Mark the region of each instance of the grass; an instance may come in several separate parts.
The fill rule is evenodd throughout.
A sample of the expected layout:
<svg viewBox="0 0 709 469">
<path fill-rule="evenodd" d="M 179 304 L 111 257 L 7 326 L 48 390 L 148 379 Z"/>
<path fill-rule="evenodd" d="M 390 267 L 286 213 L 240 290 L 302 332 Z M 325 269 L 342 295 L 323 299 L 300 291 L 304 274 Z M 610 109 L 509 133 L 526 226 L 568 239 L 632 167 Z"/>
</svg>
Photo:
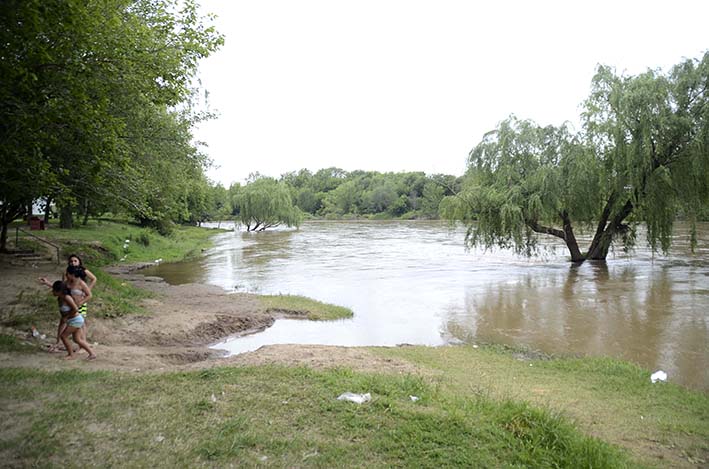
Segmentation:
<svg viewBox="0 0 709 469">
<path fill-rule="evenodd" d="M 259 299 L 266 309 L 273 312 L 283 311 L 290 313 L 300 313 L 311 320 L 333 320 L 353 317 L 353 311 L 344 307 L 317 301 L 306 297 L 294 295 L 260 295 Z"/>
<path fill-rule="evenodd" d="M 499 401 L 523 401 L 564 414 L 584 432 L 626 446 L 645 464 L 654 464 L 665 459 L 659 466 L 706 463 L 709 458 L 709 395 L 670 383 L 651 384 L 650 372 L 630 363 L 608 358 L 556 358 L 533 355 L 523 351 L 497 346 L 456 346 L 439 348 L 413 347 L 376 349 L 376 353 L 413 362 L 429 370 L 441 387 L 456 395 L 480 395 Z"/>
<path fill-rule="evenodd" d="M 152 262 L 158 259 L 168 262 L 183 260 L 197 255 L 211 245 L 210 238 L 217 230 L 188 226 L 177 226 L 169 236 L 163 236 L 153 229 L 111 220 L 98 219 L 89 221 L 88 225 L 78 225 L 72 229 L 61 229 L 52 224 L 44 231 L 32 233 L 60 245 L 62 258 L 66 259 L 70 254 L 77 254 L 90 269 L 117 262 Z"/>
<path fill-rule="evenodd" d="M 153 374 L 54 372 L 8 369 L 0 370 L 0 377 L 5 389 L 0 399 L 6 424 L 0 434 L 0 453 L 10 466 L 55 465 L 86 466 L 97 465 L 126 467 L 425 467 L 496 467 L 519 468 L 576 467 L 637 467 L 622 450 L 578 432 L 567 420 L 548 411 L 518 402 L 495 400 L 479 396 L 460 396 L 417 377 L 355 373 L 347 370 L 315 371 L 306 368 L 267 367 L 219 368 L 192 372 Z M 372 393 L 372 401 L 361 405 L 335 399 L 345 391 Z M 421 398 L 412 402 L 411 395 Z"/>
<path fill-rule="evenodd" d="M 24 342 L 14 336 L 5 334 L 0 334 L 0 352 L 31 352 L 35 351 L 39 348 L 35 345 Z"/>
</svg>

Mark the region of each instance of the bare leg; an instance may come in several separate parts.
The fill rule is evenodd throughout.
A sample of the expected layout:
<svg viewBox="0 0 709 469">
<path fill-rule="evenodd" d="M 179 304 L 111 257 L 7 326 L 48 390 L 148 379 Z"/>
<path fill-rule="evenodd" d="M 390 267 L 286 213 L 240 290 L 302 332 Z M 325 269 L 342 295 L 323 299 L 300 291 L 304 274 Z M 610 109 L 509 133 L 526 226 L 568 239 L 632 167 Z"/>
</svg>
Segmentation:
<svg viewBox="0 0 709 469">
<path fill-rule="evenodd" d="M 76 329 L 73 333 L 73 339 L 78 345 L 89 353 L 87 359 L 91 360 L 96 358 L 96 356 L 92 349 L 89 346 L 84 337 L 83 328 L 79 328 L 81 329 Z"/>
<path fill-rule="evenodd" d="M 72 344 L 68 341 L 68 336 L 78 329 L 71 327 L 67 326 L 62 333 L 60 337 L 67 351 L 67 356 L 63 358 L 69 360 L 77 358 L 74 355 Z"/>
</svg>

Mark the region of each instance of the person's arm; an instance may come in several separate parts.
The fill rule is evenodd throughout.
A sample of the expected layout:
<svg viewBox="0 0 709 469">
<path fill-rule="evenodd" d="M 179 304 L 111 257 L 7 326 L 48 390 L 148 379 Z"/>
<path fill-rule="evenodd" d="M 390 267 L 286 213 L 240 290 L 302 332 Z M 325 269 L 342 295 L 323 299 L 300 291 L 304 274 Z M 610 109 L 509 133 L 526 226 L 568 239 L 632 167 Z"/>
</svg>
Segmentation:
<svg viewBox="0 0 709 469">
<path fill-rule="evenodd" d="M 64 296 L 64 300 L 65 304 L 69 306 L 72 309 L 63 317 L 71 317 L 75 315 L 77 313 L 78 309 L 77 305 L 73 298 L 70 294 L 68 294 Z"/>
<path fill-rule="evenodd" d="M 46 286 L 51 287 L 52 287 L 52 285 L 46 277 L 39 277 L 38 279 L 40 283 L 41 283 Z"/>
<path fill-rule="evenodd" d="M 89 286 L 82 280 L 80 280 L 80 287 L 84 294 L 84 297 L 82 301 L 77 303 L 77 307 L 87 302 L 92 296 L 91 290 Z"/>
<path fill-rule="evenodd" d="M 89 289 L 93 289 L 97 281 L 97 279 L 95 275 L 87 269 L 84 270 L 87 278 L 87 284 L 89 288 Z"/>
<path fill-rule="evenodd" d="M 57 333 L 56 342 L 52 349 L 56 349 L 61 342 L 61 335 L 64 330 L 66 326 L 66 320 L 64 316 L 61 316 L 58 325 Z"/>
</svg>

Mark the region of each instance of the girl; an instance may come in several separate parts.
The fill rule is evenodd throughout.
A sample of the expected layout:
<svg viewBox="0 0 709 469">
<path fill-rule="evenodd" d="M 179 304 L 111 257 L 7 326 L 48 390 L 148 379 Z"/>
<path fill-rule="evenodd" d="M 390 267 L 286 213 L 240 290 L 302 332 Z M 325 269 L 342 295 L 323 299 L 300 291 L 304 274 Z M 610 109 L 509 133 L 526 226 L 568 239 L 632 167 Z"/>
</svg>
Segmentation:
<svg viewBox="0 0 709 469">
<path fill-rule="evenodd" d="M 66 286 L 70 289 L 70 292 L 77 306 L 79 313 L 84 317 L 84 333 L 87 334 L 86 315 L 87 317 L 87 302 L 92 297 L 91 288 L 85 281 L 88 277 L 85 270 L 81 266 L 69 265 L 64 274 Z"/>
<path fill-rule="evenodd" d="M 87 333 L 86 315 L 87 311 L 87 302 L 92 296 L 91 291 L 87 284 L 81 279 L 86 277 L 84 274 L 84 270 L 80 267 L 69 265 L 64 275 L 67 280 L 63 283 L 73 300 L 78 312 L 82 317 L 83 335 L 86 339 Z M 60 321 L 56 344 L 50 348 L 50 351 L 59 351 L 59 339 L 66 324 Z M 54 284 L 50 283 L 46 277 L 41 277 L 39 281 L 53 289 Z"/>
<path fill-rule="evenodd" d="M 86 279 L 85 280 L 89 288 L 89 289 L 93 289 L 97 281 L 96 276 L 83 266 L 82 262 L 78 255 L 72 253 L 68 258 L 68 266 L 77 266 L 83 268 L 86 275 Z M 63 280 L 66 281 L 66 277 L 64 275 Z"/>
<path fill-rule="evenodd" d="M 97 357 L 85 340 L 82 327 L 84 322 L 83 318 L 80 314 L 67 286 L 64 282 L 57 280 L 52 285 L 52 292 L 53 296 L 57 297 L 61 316 L 60 324 L 58 330 L 58 341 L 60 338 L 68 353 L 65 359 L 70 360 L 76 358 L 72 347 L 67 338 L 71 335 L 75 343 L 88 352 L 87 360 L 93 360 Z"/>
</svg>

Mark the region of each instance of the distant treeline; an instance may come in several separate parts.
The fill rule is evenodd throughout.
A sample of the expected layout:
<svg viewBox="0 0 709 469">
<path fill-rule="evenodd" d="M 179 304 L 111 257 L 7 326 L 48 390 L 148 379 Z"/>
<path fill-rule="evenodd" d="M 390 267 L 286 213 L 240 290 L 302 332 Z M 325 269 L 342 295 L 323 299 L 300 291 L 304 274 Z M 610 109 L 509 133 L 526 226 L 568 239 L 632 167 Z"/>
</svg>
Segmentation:
<svg viewBox="0 0 709 469">
<path fill-rule="evenodd" d="M 417 218 L 434 219 L 439 217 L 439 204 L 444 197 L 452 195 L 460 189 L 462 178 L 445 174 L 427 175 L 423 172 L 401 172 L 395 173 L 357 170 L 349 172 L 335 167 L 331 167 L 312 172 L 306 169 L 287 173 L 272 182 L 288 187 L 293 205 L 305 214 L 316 217 L 333 218 L 401 218 L 410 219 Z M 215 205 L 228 206 L 228 213 L 236 218 L 240 215 L 244 189 L 259 179 L 268 179 L 256 174 L 251 177 L 246 185 L 234 184 L 224 191 L 222 202 Z"/>
</svg>

